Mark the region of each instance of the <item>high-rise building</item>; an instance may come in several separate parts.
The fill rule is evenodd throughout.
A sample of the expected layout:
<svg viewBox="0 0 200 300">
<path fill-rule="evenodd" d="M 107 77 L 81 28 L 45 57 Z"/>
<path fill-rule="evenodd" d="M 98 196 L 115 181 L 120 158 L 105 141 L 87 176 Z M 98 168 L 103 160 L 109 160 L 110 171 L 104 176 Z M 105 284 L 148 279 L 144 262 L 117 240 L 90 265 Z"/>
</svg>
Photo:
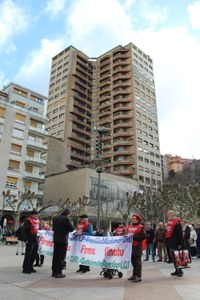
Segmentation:
<svg viewBox="0 0 200 300">
<path fill-rule="evenodd" d="M 62 139 L 65 143 L 65 162 L 68 169 L 80 167 L 88 164 L 98 156 L 96 152 L 101 152 L 100 145 L 102 149 L 102 158 L 105 163 L 105 171 L 139 180 L 140 189 L 147 187 L 155 189 L 162 184 L 161 163 L 155 88 L 152 59 L 133 44 L 131 43 L 125 46 L 118 46 L 96 58 L 90 58 L 85 54 L 72 46 L 70 46 L 55 56 L 52 60 L 47 113 L 50 119 L 47 128 L 49 135 Z M 101 146 L 97 140 L 97 136 L 101 128 L 105 129 L 101 133 Z"/>
<path fill-rule="evenodd" d="M 30 201 L 37 201 L 38 197 L 42 197 L 43 191 L 40 190 L 40 185 L 44 180 L 44 175 L 40 175 L 40 167 L 44 166 L 46 162 L 42 157 L 42 153 L 46 151 L 48 147 L 42 142 L 47 135 L 44 124 L 47 120 L 45 108 L 47 100 L 45 96 L 14 83 L 10 83 L 0 91 L 0 193 L 1 199 L 0 204 L 0 210 L 14 212 L 22 198 L 22 194 L 25 200 L 21 204 L 20 210 L 29 210 L 34 208 L 30 205 Z M 15 205 L 10 205 L 13 201 L 14 199 Z"/>
</svg>

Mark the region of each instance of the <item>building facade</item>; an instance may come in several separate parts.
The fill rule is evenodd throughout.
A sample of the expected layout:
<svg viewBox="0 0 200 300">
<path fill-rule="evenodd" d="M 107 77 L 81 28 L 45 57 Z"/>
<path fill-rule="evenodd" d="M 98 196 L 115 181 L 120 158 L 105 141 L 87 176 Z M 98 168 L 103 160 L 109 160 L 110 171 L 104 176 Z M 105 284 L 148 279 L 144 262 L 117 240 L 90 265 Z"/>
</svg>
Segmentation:
<svg viewBox="0 0 200 300">
<path fill-rule="evenodd" d="M 30 204 L 30 200 L 35 201 L 43 195 L 43 191 L 40 191 L 40 185 L 44 180 L 44 175 L 40 175 L 40 168 L 46 164 L 42 157 L 42 153 L 46 151 L 47 147 L 43 144 L 44 139 L 47 135 L 45 128 L 45 123 L 47 120 L 45 109 L 47 98 L 40 94 L 14 83 L 10 83 L 0 91 L 0 178 L 0 209 L 2 214 L 8 211 L 15 211 L 17 208 L 20 201 L 25 197 L 21 204 L 20 211 L 33 209 Z"/>
<path fill-rule="evenodd" d="M 47 112 L 49 117 L 47 128 L 49 135 L 61 138 L 65 143 L 65 159 L 66 169 L 78 168 L 87 165 L 98 156 L 96 152 L 101 148 L 101 156 L 104 161 L 105 172 L 123 176 L 138 180 L 140 189 L 149 188 L 157 189 L 162 183 L 162 173 L 159 141 L 158 120 L 156 102 L 156 98 L 152 59 L 133 44 L 131 43 L 125 46 L 118 46 L 96 58 L 90 58 L 82 52 L 71 46 L 56 55 L 52 60 Z M 99 144 L 97 128 L 104 128 L 105 132 L 101 135 L 101 145 Z"/>
<path fill-rule="evenodd" d="M 100 187 L 96 170 L 89 168 L 82 168 L 73 170 L 61 172 L 56 174 L 51 174 L 45 178 L 44 196 L 43 205 L 47 207 L 52 204 L 61 204 L 65 203 L 69 205 L 68 198 L 71 204 L 75 203 L 79 204 L 79 199 L 88 199 L 89 206 L 83 208 L 82 214 L 86 212 L 95 217 L 97 213 L 97 207 L 99 188 L 100 190 L 100 199 L 102 215 L 109 214 L 115 216 L 117 207 L 118 208 L 126 210 L 125 201 L 127 193 L 131 196 L 139 188 L 137 180 L 132 179 L 112 174 L 106 173 L 101 173 Z"/>
</svg>

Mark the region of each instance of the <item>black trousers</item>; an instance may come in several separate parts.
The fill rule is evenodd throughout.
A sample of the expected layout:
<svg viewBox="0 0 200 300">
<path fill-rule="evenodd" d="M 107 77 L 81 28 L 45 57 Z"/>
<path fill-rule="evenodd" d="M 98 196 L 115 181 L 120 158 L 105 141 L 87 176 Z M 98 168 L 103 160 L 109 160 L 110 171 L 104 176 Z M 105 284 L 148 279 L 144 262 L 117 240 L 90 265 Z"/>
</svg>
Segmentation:
<svg viewBox="0 0 200 300">
<path fill-rule="evenodd" d="M 28 241 L 28 243 L 26 243 L 26 247 L 24 259 L 22 267 L 24 271 L 29 271 L 33 269 L 33 264 L 36 258 L 38 247 L 38 243 L 35 241 Z"/>
<path fill-rule="evenodd" d="M 67 249 L 67 245 L 64 243 L 54 243 L 54 247 L 52 263 L 52 274 L 61 274 L 64 266 L 64 263 L 66 255 Z"/>
<path fill-rule="evenodd" d="M 43 265 L 44 261 L 44 255 L 40 254 L 37 253 L 36 258 L 36 265 Z"/>
<path fill-rule="evenodd" d="M 140 278 L 142 277 L 142 267 L 141 256 L 134 256 L 133 253 L 131 257 L 131 261 L 133 268 L 133 276 L 136 276 Z"/>
</svg>

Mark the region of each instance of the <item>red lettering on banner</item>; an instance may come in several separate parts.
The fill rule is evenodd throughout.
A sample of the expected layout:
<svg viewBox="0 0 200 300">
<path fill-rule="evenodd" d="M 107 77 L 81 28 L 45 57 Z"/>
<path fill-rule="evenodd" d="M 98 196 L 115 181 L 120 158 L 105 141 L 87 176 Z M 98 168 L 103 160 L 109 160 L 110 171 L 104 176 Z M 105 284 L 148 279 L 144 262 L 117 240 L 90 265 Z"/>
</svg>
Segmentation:
<svg viewBox="0 0 200 300">
<path fill-rule="evenodd" d="M 86 254 L 95 255 L 95 248 L 88 248 L 84 245 L 82 245 L 80 253 Z"/>
<path fill-rule="evenodd" d="M 108 247 L 105 248 L 105 254 L 103 255 L 108 256 L 123 256 L 124 254 L 124 250 L 120 249 L 119 247 L 116 249 L 112 249 Z"/>
</svg>

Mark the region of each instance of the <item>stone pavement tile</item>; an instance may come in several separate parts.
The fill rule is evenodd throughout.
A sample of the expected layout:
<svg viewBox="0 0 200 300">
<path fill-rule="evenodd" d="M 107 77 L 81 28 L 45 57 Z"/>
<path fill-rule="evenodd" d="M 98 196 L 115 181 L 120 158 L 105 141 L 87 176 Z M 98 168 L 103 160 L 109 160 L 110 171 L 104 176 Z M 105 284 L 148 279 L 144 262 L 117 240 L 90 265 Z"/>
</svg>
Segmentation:
<svg viewBox="0 0 200 300">
<path fill-rule="evenodd" d="M 22 288 L 16 286 L 12 284 L 13 285 L 4 284 L 0 284 L 0 299 L 3 300 L 12 300 L 10 299 L 19 300 L 43 300 L 52 299 L 44 295 L 37 292 Z"/>
<path fill-rule="evenodd" d="M 131 281 L 127 281 L 124 296 L 124 300 L 129 300 L 135 297 L 136 297 L 137 300 L 146 300 L 144 299 L 153 300 L 157 299 L 164 300 L 182 300 L 181 296 L 180 296 L 173 285 L 173 279 L 175 278 L 168 277 L 170 278 L 166 278 L 159 269 L 146 269 L 148 270 L 143 270 L 143 275 L 142 282 L 134 283 Z M 166 292 L 166 286 L 169 287 L 169 293 Z M 180 278 L 176 278 L 180 280 L 182 279 Z"/>
<path fill-rule="evenodd" d="M 181 296 L 183 300 L 199 300 L 200 298 L 200 281 L 198 285 L 193 284 L 192 286 L 190 283 L 190 286 L 186 285 L 180 285 L 175 287 L 178 292 Z"/>
<path fill-rule="evenodd" d="M 106 279 L 100 277 L 89 280 L 83 276 L 82 279 L 78 278 L 70 279 L 71 278 L 57 279 L 52 278 L 48 280 L 46 279 L 35 282 L 26 287 L 35 291 L 40 290 L 40 292 L 47 296 L 52 297 L 55 299 L 67 299 L 96 300 L 114 300 L 112 299 L 118 300 L 122 300 L 124 293 L 124 284 L 125 280 L 118 279 L 113 278 L 112 280 Z"/>
</svg>

